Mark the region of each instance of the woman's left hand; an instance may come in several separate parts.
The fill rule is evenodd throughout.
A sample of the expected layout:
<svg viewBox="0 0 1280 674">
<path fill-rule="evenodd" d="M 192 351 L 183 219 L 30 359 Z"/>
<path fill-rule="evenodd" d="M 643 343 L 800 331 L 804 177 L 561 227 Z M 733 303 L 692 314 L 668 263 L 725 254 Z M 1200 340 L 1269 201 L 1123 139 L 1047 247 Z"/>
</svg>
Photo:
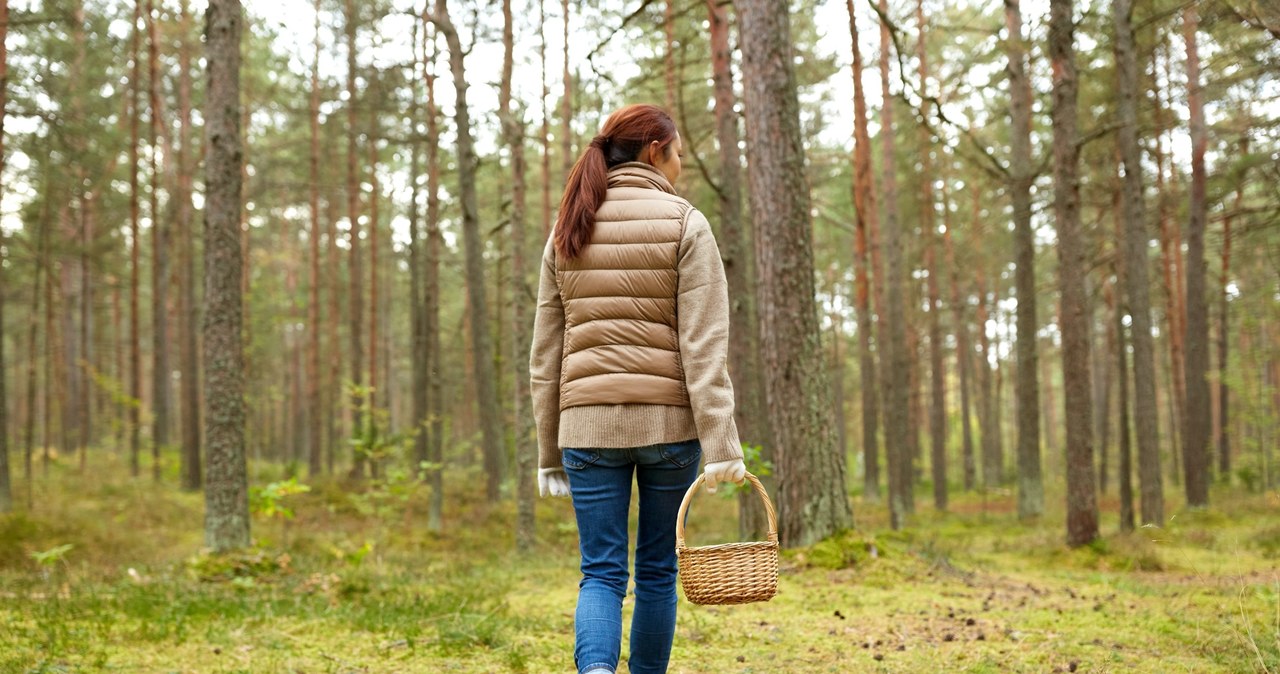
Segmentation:
<svg viewBox="0 0 1280 674">
<path fill-rule="evenodd" d="M 741 459 L 732 460 L 710 463 L 705 466 L 704 473 L 704 483 L 708 493 L 716 493 L 716 485 L 725 482 L 731 482 L 741 485 L 745 481 L 746 471 L 745 462 Z"/>
<path fill-rule="evenodd" d="M 549 496 L 556 497 L 570 497 L 570 489 L 567 475 L 562 467 L 541 468 L 538 473 L 539 494 L 543 497 Z"/>
</svg>

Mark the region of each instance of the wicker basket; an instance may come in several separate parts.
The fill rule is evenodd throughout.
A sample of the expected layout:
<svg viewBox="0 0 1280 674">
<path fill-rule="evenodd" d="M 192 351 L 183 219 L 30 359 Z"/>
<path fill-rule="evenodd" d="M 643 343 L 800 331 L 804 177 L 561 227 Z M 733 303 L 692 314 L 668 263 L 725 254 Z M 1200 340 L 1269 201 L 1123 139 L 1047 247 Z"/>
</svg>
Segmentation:
<svg viewBox="0 0 1280 674">
<path fill-rule="evenodd" d="M 695 604 L 708 605 L 742 604 L 769 600 L 777 593 L 778 559 L 779 549 L 775 511 L 766 491 L 754 475 L 747 473 L 746 478 L 761 497 L 767 514 L 769 528 L 767 541 L 723 544 L 689 548 L 685 544 L 685 517 L 692 498 L 704 481 L 701 474 L 686 493 L 679 509 L 676 534 L 676 546 L 680 581 L 686 597 Z"/>
</svg>

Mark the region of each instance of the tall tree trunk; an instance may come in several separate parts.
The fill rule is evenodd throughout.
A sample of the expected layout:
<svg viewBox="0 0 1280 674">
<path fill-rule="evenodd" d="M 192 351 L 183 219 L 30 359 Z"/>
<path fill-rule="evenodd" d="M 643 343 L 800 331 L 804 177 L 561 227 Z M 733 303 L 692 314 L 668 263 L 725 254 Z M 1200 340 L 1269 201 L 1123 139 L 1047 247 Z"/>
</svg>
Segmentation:
<svg viewBox="0 0 1280 674">
<path fill-rule="evenodd" d="M 428 507 L 428 530 L 435 532 L 442 531 L 443 491 L 443 389 L 441 373 L 439 273 L 443 245 L 439 219 L 439 140 L 438 117 L 434 93 L 436 50 L 434 33 L 431 39 L 432 52 L 424 72 L 427 96 L 426 119 L 427 141 L 427 250 L 425 270 L 425 291 L 426 303 L 424 320 L 425 326 L 428 381 L 428 413 L 430 420 L 430 439 L 427 458 L 433 467 L 429 470 L 431 494 Z"/>
<path fill-rule="evenodd" d="M 902 236 L 898 224 L 895 146 L 893 114 L 893 97 L 889 87 L 890 77 L 889 66 L 892 44 L 888 22 L 888 0 L 879 0 L 881 49 L 879 63 L 883 105 L 881 112 L 882 187 L 883 197 L 881 204 L 885 241 L 886 275 L 881 277 L 887 295 L 881 318 L 886 327 L 887 336 L 882 333 L 881 347 L 882 361 L 880 371 L 884 395 L 886 456 L 887 460 L 891 526 L 896 530 L 903 527 L 905 516 L 910 511 L 912 466 L 907 444 L 909 392 L 903 289 L 905 274 Z"/>
<path fill-rule="evenodd" d="M 570 71 L 570 42 L 569 38 L 570 10 L 570 0 L 562 0 L 563 56 L 563 70 L 562 74 L 563 92 L 561 102 L 561 143 L 563 180 L 566 184 L 574 162 L 571 124 L 573 115 L 572 89 L 573 83 Z"/>
<path fill-rule="evenodd" d="M 199 357 L 196 327 L 199 320 L 199 308 L 196 300 L 195 255 L 195 235 L 192 229 L 193 207 L 192 200 L 194 167 L 191 162 L 192 132 L 190 19 L 188 0 L 180 1 L 179 85 L 178 96 L 180 127 L 177 162 L 178 177 L 176 194 L 179 247 L 179 313 L 183 318 L 178 322 L 181 369 L 181 413 L 182 419 L 181 482 L 184 490 L 197 491 L 202 485 L 200 384 Z"/>
<path fill-rule="evenodd" d="M 765 383 L 770 426 L 777 450 L 780 535 L 785 545 L 808 545 L 852 524 L 852 516 L 845 490 L 845 458 L 836 452 L 829 401 L 830 383 L 825 372 L 814 289 L 812 240 L 809 193 L 804 173 L 804 159 L 787 6 L 769 0 L 742 0 L 738 6 L 742 42 L 753 46 L 743 54 L 743 73 L 748 157 L 748 184 L 754 221 L 761 360 L 772 376 Z"/>
<path fill-rule="evenodd" d="M 425 480 L 426 474 L 424 467 L 428 461 L 427 362 L 430 355 L 426 352 L 425 317 L 422 294 L 423 261 L 419 200 L 419 184 L 421 177 L 421 144 L 416 122 L 421 118 L 418 65 L 422 65 L 425 74 L 427 34 L 426 25 L 416 19 L 413 26 L 413 77 L 411 81 L 412 103 L 409 118 L 414 121 L 410 131 L 410 187 L 408 252 L 410 276 L 410 304 L 412 383 L 412 419 L 414 443 L 412 472 Z M 418 36 L 420 29 L 422 33 L 421 42 Z"/>
<path fill-rule="evenodd" d="M 864 463 L 863 500 L 874 503 L 880 500 L 879 483 L 878 434 L 879 404 L 875 355 L 872 350 L 873 315 L 871 309 L 868 250 L 872 233 L 878 231 L 878 211 L 876 206 L 867 113 L 862 81 L 863 65 L 858 39 L 856 16 L 853 0 L 846 0 L 850 21 L 855 118 L 854 137 L 854 172 L 853 189 L 856 214 L 855 247 L 855 290 L 859 338 L 860 390 L 862 413 L 862 439 Z M 882 283 L 877 269 L 877 284 Z"/>
<path fill-rule="evenodd" d="M 1193 4 L 1185 7 L 1183 16 L 1186 47 L 1192 153 L 1192 177 L 1189 207 L 1187 265 L 1186 270 L 1186 309 L 1185 356 L 1186 414 L 1184 418 L 1183 449 L 1187 504 L 1193 507 L 1207 507 L 1209 500 L 1209 475 L 1212 464 L 1209 449 L 1211 418 L 1209 387 L 1207 378 L 1209 366 L 1209 330 L 1205 251 L 1206 203 L 1205 199 L 1206 181 L 1205 155 L 1207 139 L 1197 40 L 1199 20 L 1197 7 Z"/>
<path fill-rule="evenodd" d="M 7 290 L 3 265 L 4 232 L 0 229 L 0 513 L 10 512 L 13 504 L 9 460 L 7 406 L 7 372 L 5 371 L 3 347 L 4 341 L 4 321 L 3 317 L 4 297 Z M 4 138 L 5 126 L 4 121 L 7 114 L 7 95 L 8 75 L 6 42 L 9 16 L 8 0 L 0 0 L 0 176 L 6 165 L 7 156 L 5 152 Z M 35 282 L 38 296 L 39 267 L 37 267 Z M 3 184 L 0 182 L 0 200 L 3 196 Z M 29 405 L 28 416 L 34 414 Z"/>
<path fill-rule="evenodd" d="M 37 375 L 37 336 L 39 332 L 40 316 L 41 280 L 47 286 L 51 284 L 49 265 L 49 235 L 52 228 L 50 198 L 43 201 L 37 248 L 28 334 L 27 365 L 27 413 L 24 432 L 24 478 L 26 482 L 27 510 L 34 509 L 33 491 L 34 475 L 33 465 Z M 7 0 L 0 0 L 0 172 L 5 164 L 3 121 L 4 111 L 7 107 L 7 55 L 4 44 L 4 35 L 7 30 Z M 44 417 L 46 426 L 51 415 L 48 393 L 50 387 L 46 359 Z M 45 195 L 49 194 L 49 172 L 46 168 L 43 182 Z M 46 452 L 49 439 L 46 432 L 45 436 Z M 50 337 L 46 332 L 43 339 L 47 343 Z"/>
<path fill-rule="evenodd" d="M 458 35 L 448 15 L 448 0 L 437 0 L 435 11 L 430 19 L 445 36 L 450 51 L 450 63 L 455 89 L 455 119 L 458 142 L 458 173 L 462 212 L 462 220 L 468 300 L 468 307 L 471 313 L 471 334 L 473 365 L 482 434 L 484 464 L 487 477 L 487 498 L 492 503 L 499 499 L 504 470 L 504 456 L 501 445 L 503 434 L 497 390 L 484 281 L 483 256 L 476 191 L 476 158 L 472 141 L 469 112 L 466 98 L 468 86 L 465 78 L 464 57 Z"/>
<path fill-rule="evenodd" d="M 735 419 L 741 438 L 748 444 L 771 448 L 761 397 L 763 391 L 760 377 L 758 343 L 758 327 L 753 297 L 750 231 L 741 209 L 741 156 L 733 77 L 727 6 L 716 0 L 707 0 L 712 62 L 715 120 L 721 170 L 718 194 L 719 234 L 731 304 L 730 321 L 729 367 L 735 395 Z M 742 493 L 739 499 L 739 526 L 741 537 L 757 541 L 767 526 L 763 510 L 754 494 Z"/>
<path fill-rule="evenodd" d="M 965 490 L 970 491 L 975 488 L 976 478 L 976 470 L 971 423 L 971 403 L 970 399 L 971 385 L 971 351 L 968 326 L 964 319 L 962 298 L 960 290 L 959 270 L 955 258 L 952 233 L 953 227 L 946 184 L 944 179 L 942 199 L 944 204 L 943 213 L 944 230 L 943 239 L 946 262 L 950 270 L 951 299 L 954 329 L 956 334 L 961 406 L 963 484 Z"/>
<path fill-rule="evenodd" d="M 323 428 L 320 395 L 320 335 L 321 327 L 319 287 L 320 283 L 320 246 L 319 163 L 320 159 L 319 134 L 320 0 L 315 0 L 313 56 L 309 101 L 309 191 L 310 225 L 308 236 L 310 245 L 308 314 L 307 319 L 307 405 L 308 474 L 313 480 L 322 473 Z M 411 246 L 414 232 L 411 228 Z M 416 203 L 412 212 L 416 214 Z M 414 166 L 416 170 L 416 153 Z"/>
<path fill-rule="evenodd" d="M 210 0 L 206 18 L 206 51 L 208 67 L 207 101 L 204 117 L 209 138 L 206 165 L 205 249 L 206 309 L 204 326 L 206 425 L 208 448 L 208 470 L 206 494 L 205 541 L 216 552 L 247 546 L 250 542 L 244 434 L 243 367 L 241 332 L 240 246 L 239 241 L 241 193 L 240 164 L 242 159 L 239 120 L 240 98 L 240 39 L 242 16 L 239 0 Z"/>
<path fill-rule="evenodd" d="M 509 150 L 512 176 L 510 222 L 511 233 L 512 341 L 512 362 L 514 381 L 513 410 L 516 462 L 517 506 L 516 544 L 518 550 L 529 550 L 535 541 L 535 515 L 537 459 L 536 431 L 531 409 L 528 361 L 532 338 L 524 309 L 535 297 L 528 284 L 525 257 L 526 248 L 525 203 L 526 196 L 524 139 L 525 127 L 522 111 L 515 106 L 511 91 L 514 66 L 514 32 L 511 0 L 503 0 L 503 38 L 504 56 L 499 108 L 504 138 Z"/>
<path fill-rule="evenodd" d="M 150 131 L 149 135 L 151 184 L 149 194 L 149 213 L 151 217 L 152 243 L 152 329 L 153 351 L 152 381 L 153 413 L 152 438 L 153 478 L 158 482 L 160 478 L 160 452 L 169 444 L 170 416 L 170 385 L 168 299 L 169 275 L 168 229 L 159 212 L 158 197 L 161 181 L 161 173 L 158 166 L 158 151 L 162 142 L 162 115 L 160 94 L 159 49 L 154 0 L 147 0 L 146 19 L 148 34 Z"/>
<path fill-rule="evenodd" d="M 1011 138 L 1011 161 L 1010 184 L 1014 215 L 1014 226 L 1016 309 L 1016 332 L 1018 423 L 1017 451 L 1018 469 L 1018 513 L 1021 518 L 1037 517 L 1044 511 L 1044 494 L 1041 471 L 1037 333 L 1038 329 L 1034 264 L 1035 256 L 1034 234 L 1031 224 L 1031 188 L 1034 178 L 1031 156 L 1031 115 L 1032 93 L 1027 71 L 1019 0 L 1005 0 L 1005 17 L 1010 39 L 1006 41 L 1011 93 L 1011 111 L 1014 129 Z"/>
<path fill-rule="evenodd" d="M 978 335 L 977 352 L 978 406 L 979 426 L 981 430 L 982 485 L 984 489 L 993 489 L 1001 483 L 1001 457 L 996 453 L 995 437 L 998 432 L 993 422 L 994 411 L 989 336 L 987 327 L 989 315 L 989 298 L 986 286 L 986 275 L 979 270 L 976 277 L 978 297 L 978 304 L 976 312 L 976 324 Z"/>
<path fill-rule="evenodd" d="M 138 294 L 140 266 L 139 150 L 142 82 L 140 70 L 141 60 L 141 28 L 143 0 L 135 0 L 131 46 L 132 57 L 130 73 L 130 149 L 129 153 L 130 189 L 130 293 L 129 392 L 132 400 L 128 407 L 128 419 L 131 474 L 135 477 L 140 476 L 140 407 L 142 399 L 141 381 Z"/>
<path fill-rule="evenodd" d="M 935 508 L 940 511 L 946 511 L 948 496 L 947 490 L 945 384 L 941 320 L 940 288 L 937 275 L 936 249 L 937 245 L 936 212 L 931 150 L 934 145 L 928 126 L 922 124 L 920 128 L 921 140 L 921 224 L 924 248 L 924 263 L 927 275 L 928 311 L 929 316 L 930 408 L 931 473 Z M 927 27 L 922 0 L 917 0 L 916 11 L 919 34 L 917 49 L 919 84 L 923 93 L 928 90 L 928 67 L 926 43 Z"/>
<path fill-rule="evenodd" d="M 1125 314 L 1125 294 L 1118 291 L 1115 295 L 1113 325 L 1116 337 L 1115 342 L 1117 362 L 1118 396 L 1118 456 L 1117 478 L 1120 502 L 1120 531 L 1133 531 L 1135 527 L 1132 480 L 1131 440 L 1129 402 L 1129 375 L 1125 328 L 1123 319 Z M 1115 264 L 1118 288 L 1124 285 L 1124 264 L 1117 248 L 1117 259 Z M 1123 228 L 1123 220 L 1119 211 L 1115 211 L 1118 230 Z"/>
<path fill-rule="evenodd" d="M 1124 254 L 1126 271 L 1127 305 L 1131 316 L 1132 338 L 1134 349 L 1135 409 L 1141 501 L 1141 517 L 1144 524 L 1163 525 L 1163 493 L 1160 469 L 1158 415 L 1156 404 L 1154 354 L 1148 284 L 1146 218 L 1142 192 L 1141 155 L 1138 139 L 1136 102 L 1138 93 L 1138 75 L 1132 24 L 1132 0 L 1113 0 L 1113 15 L 1115 26 L 1115 50 L 1118 75 L 1119 145 L 1124 168 L 1123 206 L 1125 223 Z"/>
<path fill-rule="evenodd" d="M 347 46 L 347 88 L 348 92 L 347 111 L 347 206 L 349 225 L 349 250 L 348 277 L 349 291 L 348 308 L 351 369 L 351 383 L 357 388 L 363 385 L 364 360 L 363 329 L 364 306 L 363 297 L 363 270 L 360 252 L 359 222 L 360 186 L 357 171 L 356 70 L 357 9 L 354 0 L 345 0 L 345 26 Z M 350 400 L 353 423 L 352 432 L 354 437 L 361 438 L 365 432 L 365 417 L 361 411 L 365 397 L 356 391 Z M 357 449 L 351 471 L 352 475 L 363 476 L 365 463 L 363 453 Z"/>
<path fill-rule="evenodd" d="M 1067 544 L 1073 546 L 1084 545 L 1098 537 L 1098 516 L 1091 430 L 1092 411 L 1088 304 L 1085 289 L 1085 277 L 1088 271 L 1080 212 L 1078 175 L 1079 137 L 1077 122 L 1077 84 L 1074 51 L 1073 0 L 1052 0 L 1048 43 L 1053 75 L 1053 107 L 1054 207 L 1058 238 L 1059 266 L 1058 270 L 1061 305 L 1059 326 L 1063 345 L 1062 364 L 1064 388 L 1067 462 Z"/>
<path fill-rule="evenodd" d="M 1181 234 L 1171 215 L 1172 193 L 1176 186 L 1176 172 L 1170 160 L 1169 183 L 1165 183 L 1166 153 L 1164 149 L 1164 139 L 1166 131 L 1172 132 L 1165 120 L 1166 103 L 1156 76 L 1155 92 L 1155 188 L 1160 237 L 1160 253 L 1167 323 L 1166 342 L 1169 348 L 1169 366 L 1168 373 L 1171 383 L 1167 390 L 1171 393 L 1169 421 L 1169 435 L 1172 454 L 1168 467 L 1170 479 L 1176 485 L 1182 481 L 1180 453 L 1180 446 L 1183 440 L 1179 421 L 1186 415 L 1186 386 L 1184 376 L 1185 357 L 1183 340 L 1186 320 L 1183 286 L 1184 279 L 1181 248 Z M 1171 81 L 1172 73 L 1170 47 L 1165 37 L 1160 37 L 1160 43 L 1153 55 L 1153 70 L 1162 69 L 1165 81 Z M 1161 47 L 1165 53 L 1165 59 L 1159 59 Z M 1168 106 L 1172 107 L 1172 93 L 1170 92 Z"/>
<path fill-rule="evenodd" d="M 542 236 L 544 240 L 550 236 L 552 224 L 551 213 L 550 130 L 550 112 L 547 106 L 550 91 L 547 70 L 546 0 L 539 0 L 539 55 L 541 67 L 541 81 L 542 87 L 540 106 L 542 120 L 541 135 L 541 177 L 542 185 L 541 192 Z"/>
<path fill-rule="evenodd" d="M 1229 211 L 1223 222 L 1220 287 L 1220 301 L 1218 357 L 1219 423 L 1217 442 L 1219 475 L 1229 482 L 1231 467 L 1230 435 L 1229 430 L 1229 405 L 1230 391 L 1226 378 L 1229 368 L 1229 344 L 1228 340 L 1230 323 L 1229 304 L 1230 261 L 1233 215 L 1241 210 L 1246 175 L 1242 175 L 1236 182 L 1235 204 L 1233 210 Z M 1248 156 L 1248 135 L 1241 139 L 1240 157 Z"/>
<path fill-rule="evenodd" d="M 1093 359 L 1094 387 L 1094 429 L 1099 455 L 1098 465 L 1099 493 L 1106 494 L 1109 484 L 1109 450 L 1111 419 L 1112 360 L 1115 349 L 1115 338 L 1114 328 L 1106 313 L 1114 303 L 1114 293 L 1109 278 L 1103 285 L 1101 293 L 1104 298 L 1103 329 L 1104 336 L 1101 347 L 1095 340 L 1093 350 L 1098 356 Z M 1091 320 L 1097 317 L 1093 314 Z"/>
<path fill-rule="evenodd" d="M 379 133 L 377 114 L 380 93 L 376 70 L 370 70 L 368 91 L 369 125 L 367 141 L 369 182 L 370 186 L 368 207 L 369 211 L 368 232 L 369 256 L 369 278 L 370 288 L 368 324 L 368 387 L 364 402 L 369 412 L 365 434 L 369 442 L 375 442 L 383 430 L 379 428 L 377 408 L 382 396 L 379 391 L 378 335 L 379 317 L 379 222 L 380 186 L 377 173 L 379 161 L 378 143 Z M 368 461 L 371 477 L 379 479 L 382 458 L 374 457 Z M 366 449 L 373 450 L 373 446 L 365 445 Z"/>
</svg>

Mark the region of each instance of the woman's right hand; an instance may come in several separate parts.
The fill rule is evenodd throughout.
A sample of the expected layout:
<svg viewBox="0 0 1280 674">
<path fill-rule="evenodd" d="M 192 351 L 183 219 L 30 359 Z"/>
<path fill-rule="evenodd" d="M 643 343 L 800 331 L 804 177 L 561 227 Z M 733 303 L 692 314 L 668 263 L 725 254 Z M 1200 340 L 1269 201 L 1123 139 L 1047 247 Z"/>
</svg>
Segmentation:
<svg viewBox="0 0 1280 674">
<path fill-rule="evenodd" d="M 708 493 L 716 493 L 717 484 L 725 482 L 732 482 L 740 485 L 744 483 L 746 474 L 745 462 L 741 459 L 732 460 L 709 463 L 704 467 L 704 484 Z"/>
<path fill-rule="evenodd" d="M 543 497 L 570 497 L 570 488 L 566 473 L 563 467 L 539 468 L 538 476 L 539 494 Z"/>
</svg>

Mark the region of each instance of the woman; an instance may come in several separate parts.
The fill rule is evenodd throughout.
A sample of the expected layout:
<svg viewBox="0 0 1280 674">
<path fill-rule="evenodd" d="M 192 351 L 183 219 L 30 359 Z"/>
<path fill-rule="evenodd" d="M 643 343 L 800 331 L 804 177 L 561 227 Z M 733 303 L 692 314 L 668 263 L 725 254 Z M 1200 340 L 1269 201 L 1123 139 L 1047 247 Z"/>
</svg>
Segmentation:
<svg viewBox="0 0 1280 674">
<path fill-rule="evenodd" d="M 675 524 L 681 499 L 696 477 L 699 459 L 704 458 L 708 492 L 724 481 L 742 483 L 746 470 L 734 420 L 734 398 L 727 367 L 729 308 L 723 264 L 707 219 L 672 188 L 681 170 L 682 141 L 670 116 L 655 105 L 630 105 L 614 112 L 572 168 L 561 203 L 559 219 L 544 252 L 531 358 L 531 382 L 540 453 L 539 488 L 542 496 L 572 496 L 579 531 L 582 577 L 575 619 L 575 661 L 579 674 L 612 674 L 619 663 L 622 631 L 621 608 L 628 581 L 628 518 L 633 476 L 639 488 L 639 526 L 635 557 L 635 598 L 628 663 L 632 674 L 665 673 L 675 630 L 676 602 Z"/>
</svg>

